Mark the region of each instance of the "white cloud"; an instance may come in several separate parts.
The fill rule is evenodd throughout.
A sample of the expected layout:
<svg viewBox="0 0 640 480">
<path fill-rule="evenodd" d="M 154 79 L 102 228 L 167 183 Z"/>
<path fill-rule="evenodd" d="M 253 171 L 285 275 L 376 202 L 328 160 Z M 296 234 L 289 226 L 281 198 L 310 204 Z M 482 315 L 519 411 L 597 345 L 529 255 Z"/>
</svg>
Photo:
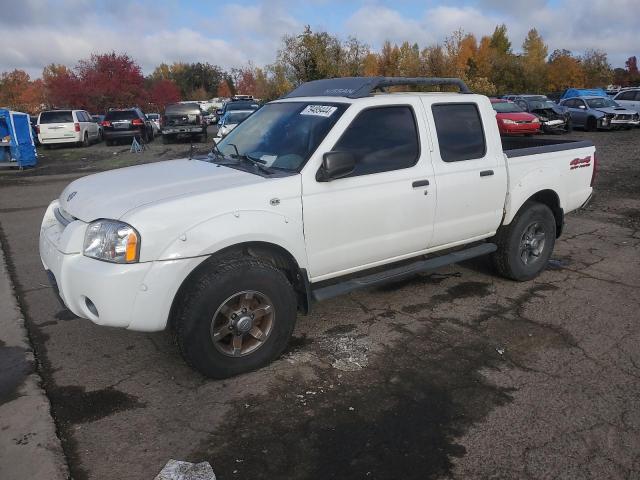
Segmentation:
<svg viewBox="0 0 640 480">
<path fill-rule="evenodd" d="M 637 9 L 639 0 L 591 0 L 586 8 L 582 0 L 566 0 L 557 5 L 544 0 L 467 0 L 464 6 L 454 6 L 449 2 L 415 11 L 410 16 L 404 2 L 362 1 L 358 6 L 342 1 L 340 9 L 348 14 L 341 20 L 333 10 L 338 0 L 266 0 L 252 4 L 239 0 L 235 3 L 220 3 L 213 18 L 202 16 L 198 9 L 171 0 L 99 3 L 87 0 L 0 0 L 0 30 L 3 34 L 0 52 L 0 72 L 20 68 L 37 77 L 45 65 L 54 62 L 74 66 L 79 59 L 88 57 L 91 53 L 112 51 L 129 53 L 148 74 L 160 62 L 191 61 L 209 62 L 226 68 L 243 65 L 250 61 L 262 65 L 273 62 L 283 35 L 300 32 L 305 24 L 320 25 L 332 33 L 341 32 L 344 36 L 353 35 L 379 49 L 385 39 L 400 43 L 406 40 L 423 46 L 441 41 L 459 27 L 479 37 L 491 33 L 497 24 L 506 23 L 514 50 L 518 51 L 528 30 L 537 27 L 551 50 L 564 47 L 578 54 L 591 47 L 607 51 L 613 66 L 622 66 L 627 57 L 639 54 Z"/>
</svg>

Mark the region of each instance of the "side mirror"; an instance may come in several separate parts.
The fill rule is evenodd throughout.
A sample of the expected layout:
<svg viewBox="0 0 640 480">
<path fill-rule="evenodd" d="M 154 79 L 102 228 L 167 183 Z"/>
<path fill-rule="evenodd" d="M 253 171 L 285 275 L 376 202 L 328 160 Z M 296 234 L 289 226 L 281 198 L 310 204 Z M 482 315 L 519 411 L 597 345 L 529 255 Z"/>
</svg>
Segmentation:
<svg viewBox="0 0 640 480">
<path fill-rule="evenodd" d="M 221 116 L 223 114 L 223 110 L 221 109 L 217 109 L 216 111 L 216 115 L 219 116 Z"/>
<path fill-rule="evenodd" d="M 347 176 L 353 172 L 356 164 L 354 154 L 347 152 L 331 151 L 324 154 L 321 168 L 318 171 L 316 175 L 316 180 L 320 182 L 326 182 Z"/>
</svg>

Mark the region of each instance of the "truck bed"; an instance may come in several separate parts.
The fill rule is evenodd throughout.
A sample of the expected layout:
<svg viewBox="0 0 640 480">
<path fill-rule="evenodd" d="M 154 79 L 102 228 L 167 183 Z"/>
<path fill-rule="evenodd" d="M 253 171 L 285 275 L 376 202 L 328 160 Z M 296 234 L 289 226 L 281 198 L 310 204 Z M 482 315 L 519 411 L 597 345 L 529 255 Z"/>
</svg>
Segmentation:
<svg viewBox="0 0 640 480">
<path fill-rule="evenodd" d="M 593 147 L 593 142 L 584 140 L 556 139 L 529 137 L 501 137 L 502 145 L 505 155 L 509 158 L 562 151 L 588 147 Z"/>
</svg>

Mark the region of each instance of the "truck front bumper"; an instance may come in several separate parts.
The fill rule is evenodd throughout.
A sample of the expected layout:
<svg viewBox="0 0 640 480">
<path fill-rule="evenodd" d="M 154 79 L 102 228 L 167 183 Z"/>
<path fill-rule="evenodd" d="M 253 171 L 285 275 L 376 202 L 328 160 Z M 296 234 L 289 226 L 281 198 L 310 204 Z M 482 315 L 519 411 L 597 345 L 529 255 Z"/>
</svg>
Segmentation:
<svg viewBox="0 0 640 480">
<path fill-rule="evenodd" d="M 115 264 L 86 257 L 81 252 L 73 251 L 73 234 L 63 234 L 66 228 L 85 230 L 85 224 L 77 220 L 65 227 L 61 225 L 53 217 L 53 208 L 57 208 L 57 201 L 49 206 L 41 227 L 39 243 L 41 260 L 64 305 L 76 315 L 100 325 L 124 328 L 139 331 L 157 331 L 165 329 L 173 300 L 179 287 L 187 276 L 204 258 L 200 257 L 180 260 L 158 261 L 133 264 Z"/>
</svg>

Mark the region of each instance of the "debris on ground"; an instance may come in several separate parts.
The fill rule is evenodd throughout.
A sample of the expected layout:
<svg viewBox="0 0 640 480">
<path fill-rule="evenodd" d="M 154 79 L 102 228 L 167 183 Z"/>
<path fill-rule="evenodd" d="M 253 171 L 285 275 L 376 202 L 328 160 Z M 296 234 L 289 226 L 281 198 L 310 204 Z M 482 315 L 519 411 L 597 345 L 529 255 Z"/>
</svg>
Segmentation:
<svg viewBox="0 0 640 480">
<path fill-rule="evenodd" d="M 499 355 L 503 355 L 505 352 L 505 348 L 503 347 L 500 347 L 496 348 L 496 350 Z"/>
<path fill-rule="evenodd" d="M 347 335 L 341 335 L 339 336 L 328 336 L 320 339 L 318 343 L 321 348 L 329 353 L 332 359 L 331 365 L 335 368 L 342 371 L 356 371 L 366 367 L 368 364 L 368 357 L 369 345 L 362 339 Z"/>
<path fill-rule="evenodd" d="M 207 461 L 195 464 L 188 462 L 170 459 L 159 474 L 156 476 L 154 480 L 216 480 L 216 477 L 210 464 Z"/>
</svg>

